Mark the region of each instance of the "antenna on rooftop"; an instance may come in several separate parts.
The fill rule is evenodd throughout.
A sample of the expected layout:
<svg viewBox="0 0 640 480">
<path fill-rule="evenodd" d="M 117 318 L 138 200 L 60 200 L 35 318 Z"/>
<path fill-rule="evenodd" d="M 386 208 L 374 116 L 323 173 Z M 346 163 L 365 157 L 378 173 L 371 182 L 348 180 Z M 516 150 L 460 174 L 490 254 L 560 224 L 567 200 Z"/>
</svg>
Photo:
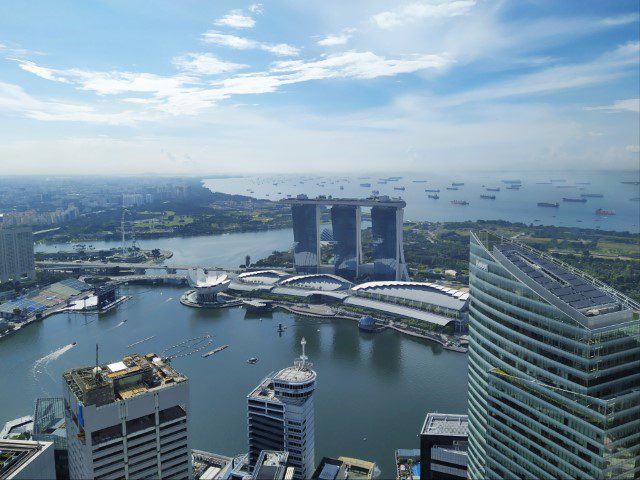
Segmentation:
<svg viewBox="0 0 640 480">
<path fill-rule="evenodd" d="M 95 363 L 95 367 L 93 371 L 93 375 L 94 381 L 96 381 L 98 369 L 99 361 L 99 345 L 100 344 L 96 343 Z"/>
<path fill-rule="evenodd" d="M 303 336 L 300 343 L 302 347 L 302 354 L 300 357 L 301 363 L 301 367 L 304 368 L 305 368 L 307 359 L 309 358 L 305 355 L 305 349 L 306 341 L 304 337 Z"/>
</svg>

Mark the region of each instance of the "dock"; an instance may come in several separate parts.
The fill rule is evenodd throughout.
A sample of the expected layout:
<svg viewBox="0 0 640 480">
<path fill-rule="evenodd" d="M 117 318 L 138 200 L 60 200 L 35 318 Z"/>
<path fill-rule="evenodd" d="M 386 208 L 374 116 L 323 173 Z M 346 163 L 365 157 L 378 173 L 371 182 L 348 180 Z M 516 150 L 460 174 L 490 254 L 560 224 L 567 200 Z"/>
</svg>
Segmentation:
<svg viewBox="0 0 640 480">
<path fill-rule="evenodd" d="M 223 345 L 214 349 L 203 354 L 202 353 L 202 358 L 206 358 L 223 350 L 229 347 L 229 345 Z"/>
</svg>

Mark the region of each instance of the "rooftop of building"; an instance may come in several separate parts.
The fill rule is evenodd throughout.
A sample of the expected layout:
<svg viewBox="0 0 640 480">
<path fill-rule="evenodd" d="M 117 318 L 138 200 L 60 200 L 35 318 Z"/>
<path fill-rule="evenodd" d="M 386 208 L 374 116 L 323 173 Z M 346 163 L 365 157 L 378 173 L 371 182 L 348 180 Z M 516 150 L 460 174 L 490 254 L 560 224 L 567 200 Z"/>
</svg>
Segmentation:
<svg viewBox="0 0 640 480">
<path fill-rule="evenodd" d="M 464 437 L 468 436 L 468 415 L 452 414 L 428 413 L 422 428 L 421 435 L 428 435 L 451 436 L 457 436 Z"/>
<path fill-rule="evenodd" d="M 375 466 L 374 462 L 341 456 L 337 458 L 325 457 L 321 460 L 312 477 L 313 479 L 324 480 L 339 480 L 372 479 L 374 474 Z"/>
<path fill-rule="evenodd" d="M 287 468 L 288 452 L 284 451 L 278 451 L 262 450 L 257 460 L 253 470 L 252 479 L 259 480 L 281 480 L 285 478 Z"/>
<path fill-rule="evenodd" d="M 429 282 L 391 281 L 374 281 L 353 286 L 352 290 L 357 293 L 362 292 L 371 293 L 410 301 L 414 301 L 437 306 L 458 311 L 465 309 L 467 305 L 469 296 L 468 292 Z"/>
<path fill-rule="evenodd" d="M 196 480 L 216 480 L 224 477 L 224 475 L 231 467 L 233 458 L 222 455 L 207 452 L 198 450 L 192 450 L 193 468 L 193 478 Z"/>
<path fill-rule="evenodd" d="M 117 401 L 124 400 L 175 384 L 187 381 L 187 377 L 174 370 L 169 361 L 160 357 L 154 353 L 149 353 L 145 355 L 133 354 L 124 356 L 121 361 L 107 364 L 102 364 L 97 367 L 85 367 L 69 370 L 63 374 L 64 380 L 77 397 L 85 406 L 94 405 L 100 406 Z"/>
<path fill-rule="evenodd" d="M 41 442 L 21 440 L 0 440 L 0 478 L 5 479 L 10 478 L 15 474 L 35 457 L 40 454 L 43 450 L 52 445 L 50 442 Z"/>
<path fill-rule="evenodd" d="M 347 289 L 352 286 L 352 283 L 342 277 L 331 274 L 322 273 L 318 274 L 310 274 L 298 275 L 287 278 L 280 281 L 280 285 L 309 289 L 325 291 L 342 290 Z"/>
<path fill-rule="evenodd" d="M 585 275 L 581 275 L 579 271 L 564 266 L 546 257 L 540 252 L 511 243 L 495 244 L 496 249 L 506 257 L 517 269 L 551 294 L 567 305 L 590 317 L 621 310 L 627 308 L 617 298 L 604 288 L 593 283 Z"/>
<path fill-rule="evenodd" d="M 290 198 L 282 199 L 281 202 L 296 205 L 345 205 L 369 207 L 380 206 L 386 206 L 398 208 L 402 208 L 406 207 L 406 202 L 400 198 L 384 196 L 377 196 L 365 198 L 336 198 L 329 196 L 319 196 L 315 198 L 310 198 L 305 195 L 299 195 L 295 198 Z"/>
</svg>

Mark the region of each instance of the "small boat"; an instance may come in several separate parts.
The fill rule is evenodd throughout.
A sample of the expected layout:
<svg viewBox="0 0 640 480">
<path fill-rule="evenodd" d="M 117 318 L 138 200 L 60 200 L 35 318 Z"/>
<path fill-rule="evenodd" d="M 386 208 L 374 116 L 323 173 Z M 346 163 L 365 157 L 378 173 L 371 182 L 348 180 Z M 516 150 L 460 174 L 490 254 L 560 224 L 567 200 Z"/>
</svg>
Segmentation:
<svg viewBox="0 0 640 480">
<path fill-rule="evenodd" d="M 558 202 L 554 203 L 546 202 L 539 202 L 538 201 L 537 206 L 542 207 L 557 208 L 559 207 L 559 203 Z"/>
<path fill-rule="evenodd" d="M 438 194 L 430 194 L 429 193 L 428 198 L 435 199 L 436 199 L 436 200 L 440 198 Z"/>
<path fill-rule="evenodd" d="M 77 344 L 77 342 L 75 341 L 74 342 L 73 341 L 71 345 L 73 346 L 76 346 Z"/>
<path fill-rule="evenodd" d="M 573 198 L 563 197 L 563 202 L 585 203 L 586 203 L 587 199 L 585 198 Z"/>
<path fill-rule="evenodd" d="M 599 208 L 595 211 L 596 215 L 605 216 L 611 216 L 616 215 L 615 212 L 611 211 L 608 211 L 601 208 Z"/>
<path fill-rule="evenodd" d="M 252 357 L 247 360 L 248 365 L 249 364 L 256 364 L 258 362 L 258 358 L 254 357 Z"/>
<path fill-rule="evenodd" d="M 469 205 L 469 202 L 465 200 L 452 200 L 451 203 L 455 205 L 460 205 L 464 206 Z"/>
<path fill-rule="evenodd" d="M 482 199 L 486 199 L 495 200 L 496 198 L 496 196 L 494 195 L 489 195 L 484 194 L 480 195 L 481 200 Z"/>
</svg>

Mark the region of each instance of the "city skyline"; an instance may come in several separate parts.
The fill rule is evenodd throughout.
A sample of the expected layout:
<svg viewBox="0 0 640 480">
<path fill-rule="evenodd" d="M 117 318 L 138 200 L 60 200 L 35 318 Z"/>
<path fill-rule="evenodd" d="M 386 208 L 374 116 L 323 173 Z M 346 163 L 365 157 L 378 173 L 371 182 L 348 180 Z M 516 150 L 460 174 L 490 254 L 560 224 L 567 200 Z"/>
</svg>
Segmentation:
<svg viewBox="0 0 640 480">
<path fill-rule="evenodd" d="M 635 2 L 566 2 L 462 1 L 403 1 L 308 4 L 303 8 L 291 3 L 222 2 L 188 5 L 114 2 L 85 4 L 40 2 L 28 11 L 8 4 L 1 5 L 0 70 L 0 150 L 5 174 L 44 173 L 220 173 L 382 171 L 392 167 L 405 171 L 450 169 L 452 164 L 465 169 L 636 169 L 640 150 L 638 111 L 638 11 Z"/>
</svg>

